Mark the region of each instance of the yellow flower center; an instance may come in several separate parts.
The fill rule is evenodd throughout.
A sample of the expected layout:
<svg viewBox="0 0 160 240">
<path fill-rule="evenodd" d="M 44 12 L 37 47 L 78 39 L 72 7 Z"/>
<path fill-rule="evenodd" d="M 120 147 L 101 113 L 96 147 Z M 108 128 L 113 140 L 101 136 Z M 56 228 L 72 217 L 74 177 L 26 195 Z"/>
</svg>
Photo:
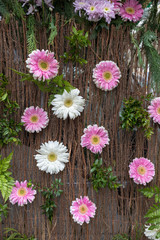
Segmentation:
<svg viewBox="0 0 160 240">
<path fill-rule="evenodd" d="M 49 66 L 48 62 L 40 61 L 38 64 L 40 69 L 44 71 L 48 70 Z"/>
<path fill-rule="evenodd" d="M 25 196 L 27 192 L 25 188 L 22 188 L 18 189 L 18 196 L 22 196 L 21 197 Z"/>
<path fill-rule="evenodd" d="M 65 106 L 69 108 L 70 107 L 73 105 L 73 101 L 70 99 L 66 99 L 64 103 Z"/>
<path fill-rule="evenodd" d="M 33 115 L 32 117 L 31 115 L 30 121 L 33 123 L 37 123 L 39 119 L 37 115 Z"/>
<path fill-rule="evenodd" d="M 109 11 L 109 8 L 105 7 L 104 9 L 105 11 Z"/>
<path fill-rule="evenodd" d="M 157 108 L 157 112 L 160 116 L 160 107 Z"/>
<path fill-rule="evenodd" d="M 132 15 L 133 14 L 135 13 L 135 9 L 131 7 L 129 7 L 125 8 L 125 9 L 127 13 Z"/>
<path fill-rule="evenodd" d="M 50 153 L 48 156 L 48 160 L 51 162 L 55 162 L 57 159 L 57 155 L 53 153 Z"/>
<path fill-rule="evenodd" d="M 95 9 L 94 5 L 93 7 L 92 5 L 90 8 L 91 11 L 94 11 Z"/>
<path fill-rule="evenodd" d="M 88 210 L 87 206 L 84 204 L 83 204 L 79 207 L 79 211 L 81 214 L 85 214 Z"/>
<path fill-rule="evenodd" d="M 112 75 L 111 72 L 107 71 L 105 72 L 104 72 L 103 76 L 106 81 L 110 81 L 112 79 Z"/>
<path fill-rule="evenodd" d="M 94 135 L 93 137 L 92 135 L 91 142 L 91 143 L 95 145 L 99 144 L 100 140 L 100 137 L 96 135 Z"/>
<path fill-rule="evenodd" d="M 146 168 L 143 166 L 139 166 L 137 170 L 137 171 L 140 175 L 144 175 L 146 172 Z"/>
</svg>

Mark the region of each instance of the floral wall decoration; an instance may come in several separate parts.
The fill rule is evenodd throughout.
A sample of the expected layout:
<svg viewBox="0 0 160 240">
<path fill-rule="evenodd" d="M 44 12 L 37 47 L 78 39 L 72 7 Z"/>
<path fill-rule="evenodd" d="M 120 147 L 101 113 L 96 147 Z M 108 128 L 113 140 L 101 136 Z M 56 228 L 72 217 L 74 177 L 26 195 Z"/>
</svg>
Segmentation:
<svg viewBox="0 0 160 240">
<path fill-rule="evenodd" d="M 47 143 L 45 143 L 41 145 L 39 150 L 36 151 L 40 154 L 36 154 L 35 156 L 35 160 L 36 158 L 38 168 L 41 170 L 51 174 L 56 174 L 60 171 L 64 171 L 63 170 L 65 167 L 65 162 L 66 164 L 69 160 L 69 153 L 67 152 L 67 148 L 63 144 L 56 141 L 50 141 Z"/>
<path fill-rule="evenodd" d="M 68 116 L 70 119 L 74 119 L 79 116 L 84 109 L 85 103 L 85 99 L 84 99 L 80 96 L 79 95 L 80 91 L 78 89 L 74 89 L 69 92 L 68 93 L 65 89 L 62 95 L 60 95 L 56 94 L 55 97 L 51 103 L 52 106 L 53 104 L 53 109 L 52 107 L 53 112 L 58 118 L 62 118 L 64 121 Z"/>
<path fill-rule="evenodd" d="M 80 199 L 77 198 L 76 201 L 72 201 L 72 206 L 70 207 L 70 211 L 73 216 L 74 221 L 81 225 L 85 222 L 88 224 L 90 222 L 90 218 L 94 218 L 95 212 L 96 212 L 96 208 L 95 204 L 91 202 L 87 196 L 83 197 L 83 199 L 81 195 Z"/>
<path fill-rule="evenodd" d="M 30 107 L 25 109 L 23 116 L 21 117 L 21 121 L 24 125 L 25 126 L 25 130 L 29 132 L 37 132 L 37 133 L 47 126 L 49 121 L 47 114 L 47 112 L 43 110 L 44 109 L 38 107 L 34 108 L 34 106 L 32 106 Z"/>
<path fill-rule="evenodd" d="M 142 157 L 143 158 L 135 158 L 131 164 L 130 162 L 129 169 L 130 167 L 129 174 L 132 179 L 133 177 L 134 182 L 137 184 L 141 184 L 146 185 L 146 183 L 149 183 L 153 178 L 155 174 L 154 164 L 150 162 L 151 161 L 147 159 Z"/>
<path fill-rule="evenodd" d="M 110 61 L 101 61 L 100 63 L 95 66 L 97 67 L 93 69 L 93 80 L 98 88 L 102 89 L 103 90 L 108 91 L 114 89 L 118 84 L 121 77 L 121 75 L 120 71 L 118 67 L 114 62 Z"/>
<path fill-rule="evenodd" d="M 14 204 L 18 203 L 18 206 L 23 206 L 29 202 L 31 203 L 35 198 L 36 190 L 32 190 L 32 186 L 28 188 L 27 186 L 27 182 L 26 179 L 23 183 L 22 181 L 20 182 L 16 181 L 9 198 L 10 202 L 14 205 Z"/>
<path fill-rule="evenodd" d="M 160 199 L 159 178 L 160 159 L 159 150 L 160 141 L 159 134 L 160 112 L 159 80 L 160 74 L 160 46 L 159 42 L 160 20 L 159 1 L 129 0 L 74 0 L 12 0 L 0 0 L 0 126 L 0 222 L 1 226 L 0 239 L 56 240 L 83 239 L 87 240 L 102 239 L 122 239 L 133 240 L 160 239 L 159 203 Z"/>
<path fill-rule="evenodd" d="M 103 127 L 98 127 L 96 124 L 92 126 L 90 125 L 85 129 L 84 130 L 84 135 L 82 135 L 81 140 L 81 146 L 83 147 L 87 147 L 91 152 L 96 153 L 101 153 L 103 148 L 106 146 L 107 143 L 108 145 L 110 140 L 108 136 L 108 131 Z"/>
</svg>

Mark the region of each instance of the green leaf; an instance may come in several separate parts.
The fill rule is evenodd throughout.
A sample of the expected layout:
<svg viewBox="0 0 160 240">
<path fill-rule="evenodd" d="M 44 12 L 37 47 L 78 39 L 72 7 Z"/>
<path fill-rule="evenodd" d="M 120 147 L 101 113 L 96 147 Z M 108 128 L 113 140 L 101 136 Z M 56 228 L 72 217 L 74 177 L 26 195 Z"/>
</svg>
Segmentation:
<svg viewBox="0 0 160 240">
<path fill-rule="evenodd" d="M 55 36 L 56 38 L 57 33 L 57 29 L 55 25 L 54 24 L 54 20 L 52 17 L 51 22 L 49 26 L 50 34 L 48 41 L 48 45 L 54 44 L 53 43 Z"/>
<path fill-rule="evenodd" d="M 156 239 L 159 239 L 160 237 L 160 232 L 158 232 L 156 236 Z"/>
<path fill-rule="evenodd" d="M 138 43 L 134 37 L 132 33 L 131 35 L 131 38 L 132 42 L 135 46 L 137 50 L 138 57 L 139 63 L 142 67 L 143 66 L 144 69 L 144 63 L 142 57 L 141 50 Z"/>
<path fill-rule="evenodd" d="M 14 180 L 11 176 L 10 178 L 11 173 L 7 171 L 10 166 L 10 162 L 12 158 L 13 154 L 14 153 L 10 153 L 7 158 L 1 159 L 1 155 L 0 158 L 0 189 L 2 196 L 5 202 L 9 197 L 11 192 L 14 184 Z"/>
<path fill-rule="evenodd" d="M 87 47 L 91 45 L 91 43 L 88 38 L 88 32 L 84 34 L 84 31 L 82 30 L 76 30 L 75 26 L 74 28 L 73 26 L 71 35 L 65 39 L 69 40 L 70 49 L 69 52 L 65 52 L 61 58 L 63 58 L 65 63 L 69 62 L 67 61 L 72 61 L 74 63 L 78 62 L 79 63 L 82 65 L 87 63 L 87 61 L 81 57 L 81 55 L 83 48 Z"/>
<path fill-rule="evenodd" d="M 1 203 L 0 206 L 0 223 L 2 220 L 3 215 L 5 218 L 6 218 L 8 214 L 8 205 L 6 204 L 2 205 Z"/>
<path fill-rule="evenodd" d="M 36 30 L 35 25 L 35 19 L 33 15 L 29 15 L 27 18 L 27 43 L 28 53 L 31 53 L 32 51 L 37 49 L 37 42 L 35 34 Z"/>
<path fill-rule="evenodd" d="M 135 99 L 131 97 L 128 100 L 126 99 L 123 100 L 123 108 L 120 119 L 121 119 L 121 125 L 123 129 L 125 129 L 133 131 L 133 130 L 141 128 L 144 132 L 144 136 L 148 139 L 150 139 L 150 138 L 153 133 L 153 129 L 154 128 L 150 127 L 150 118 L 149 114 L 147 110 L 143 108 L 143 102 L 144 101 Z M 143 98 L 141 97 L 142 100 L 143 99 L 145 102 L 145 96 Z"/>
<path fill-rule="evenodd" d="M 112 168 L 110 165 L 108 168 L 102 167 L 102 158 L 100 159 L 96 159 L 92 167 L 91 168 L 90 172 L 92 175 L 91 179 L 93 186 L 93 188 L 97 191 L 101 188 L 103 188 L 107 186 L 111 189 L 116 189 L 122 185 L 117 182 L 117 177 L 113 175 Z"/>
<path fill-rule="evenodd" d="M 7 91 L 0 99 L 0 101 L 5 101 L 8 95 Z"/>
<path fill-rule="evenodd" d="M 23 235 L 16 230 L 17 229 L 10 228 L 6 228 L 4 232 L 5 235 L 7 235 L 7 237 L 4 237 L 4 240 L 17 240 L 15 239 L 20 240 L 24 240 L 22 239 L 27 240 L 38 240 L 32 236 L 33 237 L 27 237 L 25 234 Z"/>
<path fill-rule="evenodd" d="M 155 200 L 156 204 L 158 202 L 160 202 L 160 189 L 156 186 L 154 187 L 147 187 L 139 190 L 143 195 L 149 198 L 152 198 L 155 194 Z"/>
<path fill-rule="evenodd" d="M 54 210 L 56 208 L 55 199 L 55 198 L 60 196 L 62 194 L 63 190 L 60 189 L 60 185 L 64 185 L 63 184 L 61 181 L 61 179 L 55 179 L 54 181 L 49 188 L 45 187 L 43 189 L 39 189 L 39 192 L 41 192 L 44 198 L 44 203 L 45 204 L 41 205 L 41 209 L 43 210 L 43 214 L 45 214 L 48 218 L 49 221 L 52 222 Z"/>
</svg>

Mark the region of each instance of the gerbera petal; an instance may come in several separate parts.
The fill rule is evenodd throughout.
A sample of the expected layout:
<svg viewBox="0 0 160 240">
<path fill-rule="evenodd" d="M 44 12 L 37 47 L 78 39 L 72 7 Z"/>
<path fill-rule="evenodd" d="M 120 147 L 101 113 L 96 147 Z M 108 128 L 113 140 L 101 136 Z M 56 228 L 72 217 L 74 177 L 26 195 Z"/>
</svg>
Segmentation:
<svg viewBox="0 0 160 240">
<path fill-rule="evenodd" d="M 72 201 L 72 206 L 70 206 L 70 212 L 73 216 L 73 220 L 79 224 L 82 225 L 85 221 L 88 224 L 90 222 L 90 218 L 94 218 L 96 210 L 96 205 L 92 202 L 90 201 L 88 197 L 84 197 L 83 199 L 81 195 L 80 199 L 76 198 L 76 201 Z"/>
<path fill-rule="evenodd" d="M 108 136 L 108 131 L 103 127 L 98 127 L 96 124 L 92 126 L 90 125 L 86 128 L 84 130 L 84 135 L 81 136 L 81 146 L 84 147 L 85 147 L 91 151 L 91 152 L 96 153 L 101 153 L 103 148 L 108 144 L 110 140 Z"/>
<path fill-rule="evenodd" d="M 121 77 L 121 73 L 118 67 L 114 62 L 110 61 L 101 61 L 100 63 L 96 65 L 96 66 L 93 70 L 93 80 L 97 87 L 105 91 L 109 91 L 115 88 L 118 84 Z"/>
<path fill-rule="evenodd" d="M 129 172 L 130 178 L 134 178 L 133 179 L 136 184 L 141 184 L 145 185 L 151 181 L 152 181 L 153 178 L 155 174 L 155 170 L 154 165 L 151 161 L 146 158 L 140 157 L 142 158 L 135 158 L 131 164 L 130 162 L 129 168 L 130 168 Z"/>
<path fill-rule="evenodd" d="M 44 171 L 51 174 L 56 174 L 61 171 L 63 171 L 65 167 L 65 162 L 66 164 L 69 160 L 69 156 L 68 149 L 63 144 L 56 141 L 50 141 L 47 143 L 45 143 L 41 145 L 39 150 L 36 151 L 40 154 L 35 154 L 35 158 L 37 162 L 37 167 L 42 171 Z"/>
<path fill-rule="evenodd" d="M 29 72 L 33 74 L 33 78 L 38 80 L 40 81 L 44 81 L 47 79 L 51 79 L 57 76 L 59 67 L 59 63 L 58 62 L 54 57 L 54 53 L 47 50 L 41 50 L 41 51 L 37 49 L 31 53 L 26 61 L 26 67 L 29 68 Z"/>
<path fill-rule="evenodd" d="M 27 202 L 27 201 L 31 203 L 35 198 L 36 190 L 34 190 L 32 189 L 33 185 L 31 187 L 27 187 L 27 182 L 25 179 L 25 181 L 20 183 L 17 181 L 15 182 L 15 186 L 14 186 L 10 195 L 9 199 L 12 204 L 14 204 L 18 203 L 18 206 L 23 206 L 28 203 Z"/>
<path fill-rule="evenodd" d="M 79 116 L 84 109 L 85 103 L 85 99 L 84 99 L 80 96 L 79 95 L 80 91 L 78 89 L 74 89 L 69 92 L 69 94 L 65 89 L 62 95 L 56 94 L 54 99 L 51 104 L 53 105 L 53 109 L 52 107 L 53 112 L 57 117 L 62 119 L 65 120 L 68 116 L 70 119 L 74 119 Z"/>
<path fill-rule="evenodd" d="M 153 121 L 156 123 L 160 124 L 160 97 L 158 97 L 156 98 L 151 101 L 151 105 L 148 107 L 148 111 L 150 115 L 151 118 L 153 118 Z"/>
<path fill-rule="evenodd" d="M 34 108 L 33 106 L 30 107 L 25 109 L 25 110 L 22 117 L 21 116 L 21 121 L 24 125 L 25 126 L 25 130 L 32 133 L 35 132 L 39 132 L 47 126 L 49 121 L 47 112 L 43 109 L 38 107 Z"/>
<path fill-rule="evenodd" d="M 120 8 L 120 16 L 125 20 L 127 20 L 135 22 L 139 21 L 142 17 L 143 13 L 143 9 L 141 4 L 136 0 L 127 0 Z"/>
</svg>

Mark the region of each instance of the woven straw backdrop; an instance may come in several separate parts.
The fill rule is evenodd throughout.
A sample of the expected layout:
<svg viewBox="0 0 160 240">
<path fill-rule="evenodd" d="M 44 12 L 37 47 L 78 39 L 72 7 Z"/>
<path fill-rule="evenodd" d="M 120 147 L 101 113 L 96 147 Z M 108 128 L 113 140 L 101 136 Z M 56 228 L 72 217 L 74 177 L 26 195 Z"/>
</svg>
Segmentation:
<svg viewBox="0 0 160 240">
<path fill-rule="evenodd" d="M 48 99 L 48 95 L 43 93 L 31 82 L 20 82 L 20 77 L 10 70 L 12 68 L 17 70 L 26 72 L 25 61 L 27 57 L 26 30 L 25 22 L 23 22 L 23 27 L 13 20 L 7 25 L 4 21 L 0 21 L 0 71 L 6 74 L 9 78 L 12 95 L 12 99 L 16 100 L 20 106 L 20 108 L 14 117 L 19 122 L 25 108 L 31 106 L 37 106 L 42 107 L 48 112 L 50 121 L 48 127 L 38 134 L 30 134 L 23 130 L 20 135 L 22 143 L 20 146 L 7 146 L 2 151 L 2 156 L 7 156 L 10 152 L 14 150 L 11 170 L 15 180 L 23 181 L 31 179 L 43 186 L 49 186 L 54 178 L 62 178 L 64 193 L 57 200 L 57 207 L 54 214 L 52 226 L 50 226 L 48 220 L 42 213 L 40 207 L 43 203 L 43 199 L 38 192 L 33 203 L 23 207 L 9 205 L 10 209 L 8 218 L 4 220 L 0 226 L 0 239 L 3 239 L 2 232 L 5 227 L 12 227 L 30 236 L 33 235 L 39 240 L 110 240 L 115 233 L 128 233 L 134 238 L 134 231 L 136 223 L 140 225 L 144 223 L 144 215 L 151 202 L 144 197 L 137 190 L 142 187 L 136 185 L 129 177 L 128 172 L 128 165 L 134 158 L 143 156 L 155 163 L 156 175 L 150 186 L 155 184 L 159 185 L 160 175 L 159 173 L 160 163 L 159 145 L 160 139 L 157 125 L 154 125 L 154 134 L 150 141 L 146 141 L 141 130 L 130 132 L 121 129 L 119 115 L 122 108 L 122 100 L 126 97 L 144 95 L 151 92 L 151 83 L 149 74 L 147 70 L 148 66 L 144 56 L 143 57 L 146 67 L 143 69 L 138 66 L 138 61 L 134 47 L 131 42 L 129 29 L 124 27 L 117 30 L 113 25 L 109 30 L 103 30 L 86 50 L 82 54 L 89 63 L 84 66 L 70 63 L 64 64 L 60 57 L 69 47 L 65 37 L 70 34 L 72 28 L 73 22 L 66 24 L 63 18 L 58 15 L 56 17 L 57 35 L 52 46 L 47 46 L 47 37 L 46 29 L 37 29 L 37 45 L 39 49 L 49 49 L 54 51 L 56 59 L 60 62 L 59 74 L 64 74 L 66 80 L 79 89 L 82 95 L 86 100 L 86 106 L 84 111 L 81 116 L 73 120 L 68 119 L 64 121 L 57 118 L 53 114 L 47 103 Z M 84 129 L 87 125 L 95 123 L 108 129 L 111 144 L 104 148 L 102 155 L 104 166 L 112 166 L 116 175 L 123 186 L 116 191 L 111 191 L 107 188 L 101 190 L 97 193 L 94 191 L 90 181 L 90 170 L 94 160 L 94 154 L 80 146 L 80 139 Z M 63 142 L 68 148 L 70 155 L 70 159 L 63 172 L 53 176 L 40 171 L 37 167 L 34 157 L 41 144 L 49 140 Z M 97 88 L 93 82 L 92 75 L 92 71 L 96 64 L 103 60 L 111 60 L 116 62 L 121 70 L 122 75 L 119 86 L 110 92 L 105 92 Z M 83 224 L 83 226 L 74 223 L 69 211 L 72 200 L 83 195 L 88 195 L 91 200 L 96 204 L 97 210 L 95 218 L 91 220 L 90 224 Z M 82 25 L 79 29 L 83 29 Z"/>
</svg>

